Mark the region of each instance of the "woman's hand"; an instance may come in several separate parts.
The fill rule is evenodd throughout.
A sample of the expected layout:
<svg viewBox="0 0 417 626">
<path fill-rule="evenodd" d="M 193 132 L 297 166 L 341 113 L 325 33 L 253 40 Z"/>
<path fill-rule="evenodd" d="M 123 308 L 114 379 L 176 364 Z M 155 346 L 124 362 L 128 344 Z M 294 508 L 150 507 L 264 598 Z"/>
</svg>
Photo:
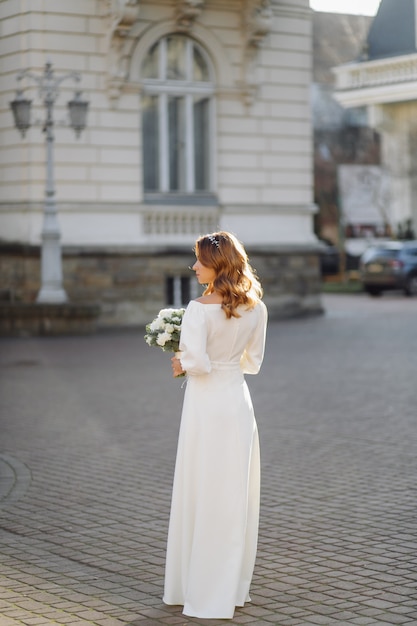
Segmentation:
<svg viewBox="0 0 417 626">
<path fill-rule="evenodd" d="M 183 369 L 182 368 L 180 360 L 174 356 L 174 357 L 171 358 L 173 377 L 177 377 L 185 373 Z"/>
</svg>

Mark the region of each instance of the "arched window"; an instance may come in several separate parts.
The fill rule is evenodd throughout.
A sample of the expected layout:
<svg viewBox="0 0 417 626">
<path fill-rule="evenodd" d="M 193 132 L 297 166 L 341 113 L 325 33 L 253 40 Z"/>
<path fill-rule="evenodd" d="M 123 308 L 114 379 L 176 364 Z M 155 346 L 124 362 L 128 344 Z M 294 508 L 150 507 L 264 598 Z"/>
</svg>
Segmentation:
<svg viewBox="0 0 417 626">
<path fill-rule="evenodd" d="M 187 194 L 212 191 L 212 151 L 213 85 L 210 64 L 205 52 L 191 39 L 183 35 L 173 34 L 161 39 L 152 46 L 143 62 L 142 69 L 143 96 L 142 103 L 143 155 L 144 193 Z"/>
</svg>

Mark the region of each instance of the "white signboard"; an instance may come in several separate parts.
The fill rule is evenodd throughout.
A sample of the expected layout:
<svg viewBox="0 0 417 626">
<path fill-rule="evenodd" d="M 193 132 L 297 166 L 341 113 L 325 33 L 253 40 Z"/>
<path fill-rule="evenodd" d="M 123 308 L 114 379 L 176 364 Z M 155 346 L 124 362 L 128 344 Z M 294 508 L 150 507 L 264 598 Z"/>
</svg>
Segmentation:
<svg viewBox="0 0 417 626">
<path fill-rule="evenodd" d="M 387 174 L 380 166 L 372 165 L 338 165 L 338 181 L 340 204 L 344 224 L 355 226 L 380 226 L 390 223 L 389 208 L 389 183 Z"/>
</svg>

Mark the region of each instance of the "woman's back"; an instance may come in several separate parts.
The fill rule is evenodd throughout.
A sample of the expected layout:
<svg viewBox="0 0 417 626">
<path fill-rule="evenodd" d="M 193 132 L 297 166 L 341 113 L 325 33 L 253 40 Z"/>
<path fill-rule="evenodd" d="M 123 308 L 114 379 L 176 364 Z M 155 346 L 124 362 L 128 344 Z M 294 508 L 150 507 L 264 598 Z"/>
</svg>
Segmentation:
<svg viewBox="0 0 417 626">
<path fill-rule="evenodd" d="M 266 307 L 261 301 L 253 308 L 248 310 L 244 305 L 238 308 L 239 317 L 227 318 L 220 304 L 204 304 L 198 301 L 191 301 L 187 309 L 187 322 L 194 326 L 206 328 L 206 344 L 205 349 L 209 362 L 232 363 L 239 363 L 243 355 L 247 356 L 254 360 L 260 365 L 263 355 L 263 336 L 265 331 L 266 315 Z M 257 364 L 256 371 L 245 370 L 249 373 L 255 373 L 259 368 Z M 248 354 L 245 355 L 245 349 Z"/>
</svg>

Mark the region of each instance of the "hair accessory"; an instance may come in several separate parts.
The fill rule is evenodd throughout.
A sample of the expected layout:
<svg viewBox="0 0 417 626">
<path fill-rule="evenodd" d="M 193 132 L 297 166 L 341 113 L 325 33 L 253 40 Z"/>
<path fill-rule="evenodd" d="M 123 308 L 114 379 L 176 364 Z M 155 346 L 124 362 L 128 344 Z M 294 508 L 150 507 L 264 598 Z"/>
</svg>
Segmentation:
<svg viewBox="0 0 417 626">
<path fill-rule="evenodd" d="M 211 244 L 216 246 L 218 250 L 219 248 L 220 250 L 219 241 L 212 235 L 208 235 L 207 237 L 211 243 Z"/>
</svg>

